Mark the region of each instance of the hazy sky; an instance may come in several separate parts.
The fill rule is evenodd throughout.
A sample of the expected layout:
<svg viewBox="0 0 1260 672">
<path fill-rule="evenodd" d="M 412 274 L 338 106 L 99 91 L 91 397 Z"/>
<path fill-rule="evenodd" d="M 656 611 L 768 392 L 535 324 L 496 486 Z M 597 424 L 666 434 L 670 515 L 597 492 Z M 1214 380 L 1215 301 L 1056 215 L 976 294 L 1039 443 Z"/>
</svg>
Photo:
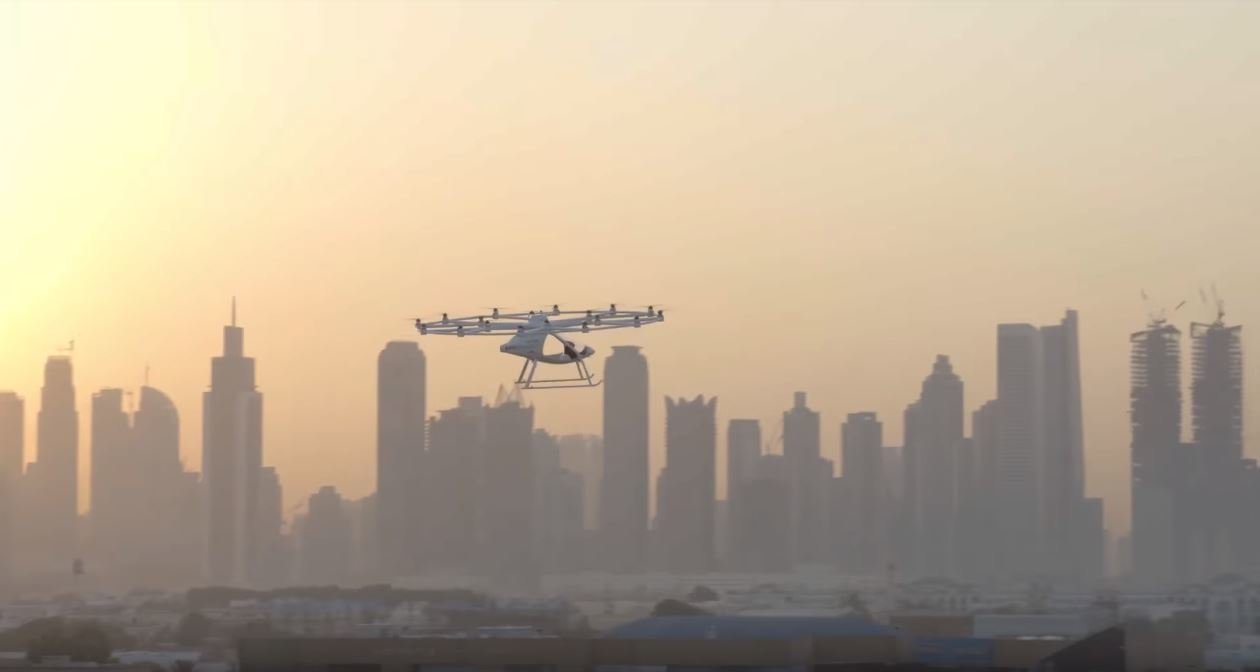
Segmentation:
<svg viewBox="0 0 1260 672">
<path fill-rule="evenodd" d="M 663 455 L 663 395 L 717 394 L 719 418 L 760 417 L 769 434 L 797 388 L 823 413 L 825 454 L 836 457 L 843 413 L 878 410 L 891 443 L 901 441 L 901 413 L 939 352 L 952 355 L 972 409 L 993 395 L 996 322 L 1055 322 L 1067 306 L 1081 310 L 1089 490 L 1107 496 L 1112 527 L 1128 526 L 1127 335 L 1144 323 L 1141 289 L 1169 304 L 1191 297 L 1180 320 L 1207 318 L 1197 288 L 1217 283 L 1251 350 L 1260 319 L 1257 214 L 1260 203 L 1260 3 L 835 3 L 503 2 L 495 3 L 0 3 L 0 386 L 26 396 L 31 452 L 43 359 L 69 338 L 74 340 L 84 438 L 91 392 L 106 386 L 139 387 L 145 366 L 181 408 L 186 462 L 200 464 L 201 397 L 234 293 L 266 400 L 266 461 L 279 467 L 291 505 L 328 482 L 357 497 L 373 489 L 375 357 L 386 340 L 413 337 L 406 316 L 489 307 L 654 302 L 674 308 L 664 326 L 589 337 L 601 354 L 615 343 L 642 343 L 651 363 L 654 458 Z M 519 369 L 490 339 L 447 340 L 427 337 L 430 412 L 469 394 L 491 395 Z M 541 425 L 559 432 L 599 431 L 599 391 L 532 393 Z M 1248 404 L 1249 453 L 1260 452 L 1258 404 Z M 1248 361 L 1248 399 L 1254 400 L 1260 363 Z"/>
</svg>

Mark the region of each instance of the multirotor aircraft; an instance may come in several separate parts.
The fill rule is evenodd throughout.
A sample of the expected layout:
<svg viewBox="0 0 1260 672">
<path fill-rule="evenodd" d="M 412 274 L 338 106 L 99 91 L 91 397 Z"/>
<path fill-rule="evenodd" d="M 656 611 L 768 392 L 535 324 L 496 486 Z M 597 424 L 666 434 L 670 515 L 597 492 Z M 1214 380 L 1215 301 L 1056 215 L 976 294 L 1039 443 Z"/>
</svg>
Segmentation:
<svg viewBox="0 0 1260 672">
<path fill-rule="evenodd" d="M 500 348 L 501 352 L 526 359 L 516 382 L 521 389 L 552 389 L 596 386 L 600 384 L 584 363 L 596 352 L 593 348 L 576 342 L 569 334 L 638 327 L 664 321 L 664 311 L 649 305 L 646 310 L 625 310 L 612 303 L 607 309 L 563 310 L 556 304 L 549 310 L 534 310 L 526 312 L 502 312 L 497 307 L 489 314 L 455 318 L 443 313 L 441 319 L 427 322 L 420 318 L 415 319 L 415 328 L 422 335 L 487 336 L 511 336 Z M 576 365 L 577 378 L 535 379 L 536 368 L 540 364 Z M 546 348 L 551 337 L 559 344 L 559 351 L 547 352 Z"/>
</svg>

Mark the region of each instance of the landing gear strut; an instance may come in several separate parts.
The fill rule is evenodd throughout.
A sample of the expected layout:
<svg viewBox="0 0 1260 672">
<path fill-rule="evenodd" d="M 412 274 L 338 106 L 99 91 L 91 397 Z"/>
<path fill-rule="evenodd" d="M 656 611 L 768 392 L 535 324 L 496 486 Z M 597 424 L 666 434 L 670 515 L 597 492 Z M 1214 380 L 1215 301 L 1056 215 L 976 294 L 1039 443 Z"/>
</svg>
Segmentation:
<svg viewBox="0 0 1260 672">
<path fill-rule="evenodd" d="M 577 369 L 577 377 L 565 379 L 535 379 L 535 375 L 539 362 L 532 359 L 527 359 L 515 384 L 521 389 L 556 389 L 594 387 L 600 385 L 603 381 L 597 381 L 582 359 L 574 362 Z"/>
</svg>

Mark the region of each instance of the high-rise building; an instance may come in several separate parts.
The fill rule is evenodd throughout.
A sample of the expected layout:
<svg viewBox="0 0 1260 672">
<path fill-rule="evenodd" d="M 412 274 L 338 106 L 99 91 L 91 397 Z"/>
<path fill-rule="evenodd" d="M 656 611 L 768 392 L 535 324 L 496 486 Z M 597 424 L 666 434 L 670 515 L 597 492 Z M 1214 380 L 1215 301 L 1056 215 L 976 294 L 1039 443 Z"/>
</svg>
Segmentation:
<svg viewBox="0 0 1260 672">
<path fill-rule="evenodd" d="M 527 590 L 536 588 L 539 577 L 533 524 L 534 516 L 534 477 L 533 456 L 534 410 L 532 406 L 524 406 L 517 400 L 509 399 L 485 410 L 485 443 L 481 497 L 484 524 L 479 546 L 480 564 L 493 583 L 506 589 Z"/>
<path fill-rule="evenodd" d="M 580 473 L 565 466 L 566 453 L 578 451 L 574 441 L 566 444 L 563 437 L 556 437 L 541 429 L 536 429 L 533 440 L 533 477 L 532 490 L 534 502 L 533 519 L 531 525 L 536 543 L 534 555 L 544 573 L 562 573 L 580 570 L 584 567 L 584 550 L 585 524 L 583 506 L 583 479 Z M 585 467 L 587 463 L 583 456 L 589 456 L 588 450 L 567 457 Z"/>
<path fill-rule="evenodd" d="M 24 451 L 24 417 L 25 409 L 24 400 L 15 393 L 6 391 L 0 393 L 0 476 L 15 478 L 20 477 L 23 471 Z"/>
<path fill-rule="evenodd" d="M 143 576 L 156 580 L 160 578 L 177 586 L 202 577 L 205 542 L 204 511 L 198 474 L 184 469 L 180 453 L 180 420 L 178 410 L 169 396 L 156 388 L 146 385 L 140 388 L 139 404 L 131 419 L 131 445 L 133 472 L 129 480 L 135 495 L 127 500 L 127 509 L 133 512 L 129 535 L 137 540 L 135 547 L 127 556 L 133 576 Z"/>
<path fill-rule="evenodd" d="M 907 501 L 912 503 L 909 513 L 915 542 L 913 565 L 906 570 L 925 576 L 945 576 L 953 574 L 950 563 L 954 550 L 957 501 L 956 495 L 957 449 L 963 438 L 964 408 L 964 385 L 954 372 L 948 357 L 938 354 L 931 374 L 923 381 L 920 399 L 906 412 L 905 451 Z"/>
<path fill-rule="evenodd" d="M 821 457 L 820 414 L 807 406 L 805 392 L 795 392 L 793 408 L 783 413 L 783 453 L 792 477 L 792 533 L 795 561 L 806 564 L 826 562 L 829 558 L 827 509 L 830 498 L 829 486 L 833 475 L 831 465 Z"/>
<path fill-rule="evenodd" d="M 77 546 L 78 496 L 78 451 L 79 427 L 71 360 L 64 356 L 53 356 L 47 360 L 38 416 L 36 461 L 31 467 L 27 491 L 31 495 L 26 505 L 30 547 L 33 555 L 45 564 L 69 566 L 75 558 Z"/>
<path fill-rule="evenodd" d="M 1161 320 L 1154 320 L 1146 329 L 1131 335 L 1131 391 L 1130 395 L 1132 532 L 1130 541 L 1132 570 L 1139 579 L 1158 585 L 1188 578 L 1189 540 L 1186 516 L 1188 476 L 1191 470 L 1190 453 L 1181 449 L 1181 331 Z"/>
<path fill-rule="evenodd" d="M 662 566 L 668 570 L 686 572 L 704 572 L 714 568 L 716 533 L 715 515 L 716 463 L 716 397 L 705 400 L 702 395 L 692 400 L 666 398 L 666 464 L 658 480 L 657 532 Z"/>
<path fill-rule="evenodd" d="M 393 341 L 387 344 L 378 356 L 377 419 L 377 555 L 384 576 L 397 576 L 415 572 L 422 568 L 422 526 L 417 519 L 429 513 L 422 505 L 422 474 L 425 456 L 426 390 L 426 361 L 423 353 L 414 342 Z"/>
<path fill-rule="evenodd" d="M 138 467 L 132 438 L 131 417 L 124 408 L 124 393 L 122 389 L 112 388 L 99 391 L 92 396 L 90 441 L 91 461 L 91 539 L 95 557 L 103 557 L 108 565 L 116 564 L 121 554 L 130 552 L 139 540 L 132 536 L 136 511 L 132 504 L 141 494 Z"/>
<path fill-rule="evenodd" d="M 731 524 L 732 566 L 740 571 L 759 572 L 787 572 L 793 568 L 793 550 L 791 546 L 790 475 L 785 459 L 782 455 L 762 455 L 746 474 L 746 480 L 740 485 L 739 506 L 733 513 Z"/>
<path fill-rule="evenodd" d="M 967 547 L 969 558 L 963 565 L 963 575 L 980 580 L 986 580 L 997 576 L 1002 549 L 1002 541 L 997 529 L 999 517 L 997 497 L 1001 461 L 999 455 L 999 413 L 997 400 L 989 400 L 973 412 L 971 418 L 972 434 L 970 448 L 974 456 L 974 484 L 971 499 L 974 507 L 971 525 L 975 533 Z M 966 479 L 968 474 L 963 473 L 959 479 Z"/>
<path fill-rule="evenodd" d="M 599 529 L 600 486 L 603 474 L 603 446 L 601 438 L 595 435 L 574 434 L 559 436 L 557 440 L 561 467 L 579 476 L 582 492 L 582 501 L 584 529 L 594 531 Z"/>
<path fill-rule="evenodd" d="M 1102 558 L 1093 555 L 1102 552 L 1102 547 L 1090 541 L 1084 530 L 1090 527 L 1093 516 L 1086 501 L 1078 324 L 1077 312 L 1069 309 L 1059 324 L 1040 327 L 1043 365 L 1042 377 L 1043 429 L 1044 433 L 1041 464 L 1043 527 L 1043 546 L 1047 561 L 1056 574 L 1080 580 L 1092 580 L 1101 577 L 1094 570 L 1102 565 Z"/>
<path fill-rule="evenodd" d="M 430 420 L 429 435 L 428 468 L 423 476 L 425 509 L 439 510 L 442 514 L 425 519 L 424 543 L 429 552 L 432 568 L 448 572 L 466 572 L 476 567 L 483 505 L 481 497 L 485 457 L 485 407 L 480 397 L 462 397 L 455 408 L 440 411 L 438 415 Z"/>
<path fill-rule="evenodd" d="M 728 422 L 727 439 L 727 467 L 726 500 L 734 504 L 738 498 L 739 485 L 748 480 L 749 475 L 762 455 L 762 441 L 760 423 L 754 419 L 733 419 Z"/>
<path fill-rule="evenodd" d="M 22 475 L 24 456 L 24 403 L 22 398 L 13 392 L 0 392 L 0 594 L 13 573 L 14 560 L 13 549 L 17 546 L 15 512 L 17 502 L 17 488 Z"/>
<path fill-rule="evenodd" d="M 1243 510 L 1244 492 L 1242 389 L 1243 368 L 1241 342 L 1241 326 L 1226 326 L 1222 313 L 1213 324 L 1191 324 L 1191 338 L 1193 343 L 1192 402 L 1194 453 L 1198 467 L 1196 481 L 1193 485 L 1193 526 L 1195 537 L 1191 543 L 1197 556 L 1193 561 L 1192 578 L 1203 580 L 1227 572 L 1241 569 L 1249 511 Z"/>
<path fill-rule="evenodd" d="M 638 347 L 616 346 L 605 364 L 603 410 L 603 434 L 604 448 L 603 475 L 601 484 L 600 531 L 604 568 L 621 572 L 641 570 L 646 559 L 649 506 L 649 380 L 647 360 Z"/>
<path fill-rule="evenodd" d="M 1210 468 L 1219 465 L 1233 469 L 1242 458 L 1242 370 L 1241 325 L 1228 326 L 1219 320 L 1211 324 L 1192 324 L 1193 359 L 1192 395 L 1194 440 L 1203 463 Z"/>
<path fill-rule="evenodd" d="M 352 530 L 347 504 L 333 486 L 322 486 L 319 491 L 309 497 L 306 515 L 300 528 L 299 541 L 300 574 L 302 581 L 309 585 L 341 585 L 350 577 L 353 545 Z"/>
<path fill-rule="evenodd" d="M 883 533 L 887 525 L 885 518 L 886 491 L 883 474 L 883 426 L 874 412 L 849 413 L 841 428 L 841 455 L 842 477 L 845 484 L 846 505 L 833 511 L 840 519 L 837 543 L 841 568 L 849 572 L 867 574 L 879 571 L 884 566 L 886 545 Z"/>
<path fill-rule="evenodd" d="M 996 480 L 994 484 L 995 534 L 1000 541 L 996 551 L 997 566 L 1005 573 L 1040 573 L 1046 569 L 1041 552 L 1041 477 L 1039 469 L 1043 443 L 1042 357 L 1040 333 L 1036 327 L 1026 324 L 1000 324 L 998 328 L 997 357 Z"/>
<path fill-rule="evenodd" d="M 255 387 L 255 359 L 244 356 L 244 331 L 236 323 L 234 301 L 231 324 L 223 329 L 223 354 L 212 359 L 211 386 L 203 395 L 203 470 L 206 495 L 208 579 L 216 585 L 236 585 L 259 582 L 263 573 L 260 556 L 260 526 L 262 522 L 260 503 L 260 483 L 263 459 L 262 433 L 263 396 Z"/>
<path fill-rule="evenodd" d="M 250 581 L 254 586 L 273 587 L 281 585 L 288 580 L 296 552 L 291 539 L 284 530 L 283 492 L 281 480 L 275 467 L 265 466 L 258 470 L 257 517 L 253 528 L 256 547 Z"/>
<path fill-rule="evenodd" d="M 719 552 L 723 559 L 728 561 L 733 559 L 737 541 L 736 536 L 736 524 L 743 514 L 740 510 L 742 486 L 748 481 L 762 454 L 762 441 L 759 421 L 752 419 L 733 419 L 728 422 L 726 467 L 725 508 L 721 511 L 719 531 Z"/>
</svg>

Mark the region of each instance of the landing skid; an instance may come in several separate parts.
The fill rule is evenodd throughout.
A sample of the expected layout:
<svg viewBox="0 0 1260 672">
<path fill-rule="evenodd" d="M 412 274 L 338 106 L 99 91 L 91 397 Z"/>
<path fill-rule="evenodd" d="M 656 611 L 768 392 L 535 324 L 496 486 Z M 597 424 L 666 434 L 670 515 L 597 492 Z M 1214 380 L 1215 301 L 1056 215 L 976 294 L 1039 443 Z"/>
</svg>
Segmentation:
<svg viewBox="0 0 1260 672">
<path fill-rule="evenodd" d="M 520 389 L 559 389 L 596 387 L 603 381 L 597 381 L 581 359 L 575 362 L 579 377 L 564 379 L 538 379 L 534 378 L 539 361 L 535 360 L 527 360 L 518 377 L 516 384 Z"/>
</svg>

